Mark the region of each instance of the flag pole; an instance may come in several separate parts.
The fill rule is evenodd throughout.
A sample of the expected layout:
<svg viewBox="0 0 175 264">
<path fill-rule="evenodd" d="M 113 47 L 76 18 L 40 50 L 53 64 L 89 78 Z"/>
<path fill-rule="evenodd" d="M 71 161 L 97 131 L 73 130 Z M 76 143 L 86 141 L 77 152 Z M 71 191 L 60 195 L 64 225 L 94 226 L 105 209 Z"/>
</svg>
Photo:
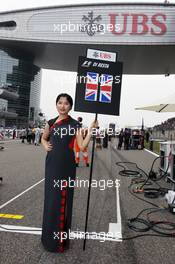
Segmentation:
<svg viewBox="0 0 175 264">
<path fill-rule="evenodd" d="M 86 215 L 85 226 L 85 230 L 84 235 L 85 233 L 83 248 L 83 250 L 85 250 L 86 244 L 86 235 L 88 222 L 89 210 L 90 200 L 91 186 L 92 178 L 93 166 L 94 156 L 95 144 L 95 140 L 96 138 L 94 134 L 93 136 L 92 150 L 91 157 L 90 171 L 89 182 L 88 195 L 87 202 Z M 96 112 L 95 117 L 95 122 L 97 121 L 97 117 L 98 115 Z"/>
</svg>

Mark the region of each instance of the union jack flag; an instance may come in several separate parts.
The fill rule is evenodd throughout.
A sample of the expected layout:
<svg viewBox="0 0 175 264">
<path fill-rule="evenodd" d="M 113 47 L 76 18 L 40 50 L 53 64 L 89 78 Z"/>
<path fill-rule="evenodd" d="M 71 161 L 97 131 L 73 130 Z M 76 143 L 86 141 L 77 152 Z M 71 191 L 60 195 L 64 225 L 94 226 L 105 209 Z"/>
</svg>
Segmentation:
<svg viewBox="0 0 175 264">
<path fill-rule="evenodd" d="M 100 96 L 99 101 L 105 103 L 110 103 L 111 101 L 112 94 L 112 90 L 113 76 L 111 75 L 106 74 L 102 74 L 101 76 L 100 89 Z"/>
<path fill-rule="evenodd" d="M 87 80 L 86 85 L 85 96 L 85 100 L 90 101 L 97 101 L 97 97 L 98 85 L 98 80 L 99 74 L 97 73 L 91 72 L 87 72 Z"/>
</svg>

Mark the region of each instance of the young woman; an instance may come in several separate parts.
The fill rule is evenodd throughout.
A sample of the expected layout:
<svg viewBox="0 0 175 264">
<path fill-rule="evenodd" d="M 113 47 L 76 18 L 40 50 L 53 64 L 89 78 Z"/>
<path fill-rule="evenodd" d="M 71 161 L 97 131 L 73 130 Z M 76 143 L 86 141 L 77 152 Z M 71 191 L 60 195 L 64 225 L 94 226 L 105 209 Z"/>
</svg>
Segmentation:
<svg viewBox="0 0 175 264">
<path fill-rule="evenodd" d="M 42 231 L 42 235 L 41 240 L 45 249 L 52 252 L 63 252 L 69 245 L 69 236 L 70 232 L 72 215 L 73 195 L 74 188 L 72 182 L 75 181 L 76 171 L 76 167 L 73 146 L 74 148 L 74 140 L 76 139 L 80 149 L 82 150 L 87 147 L 91 137 L 91 132 L 93 128 L 98 126 L 97 122 L 93 122 L 90 127 L 89 132 L 84 140 L 81 132 L 80 123 L 68 115 L 68 114 L 72 107 L 73 101 L 70 95 L 66 94 L 59 94 L 56 100 L 56 107 L 59 114 L 56 118 L 49 120 L 44 130 L 41 141 L 44 147 L 47 152 L 45 168 L 45 192 L 44 207 Z"/>
</svg>

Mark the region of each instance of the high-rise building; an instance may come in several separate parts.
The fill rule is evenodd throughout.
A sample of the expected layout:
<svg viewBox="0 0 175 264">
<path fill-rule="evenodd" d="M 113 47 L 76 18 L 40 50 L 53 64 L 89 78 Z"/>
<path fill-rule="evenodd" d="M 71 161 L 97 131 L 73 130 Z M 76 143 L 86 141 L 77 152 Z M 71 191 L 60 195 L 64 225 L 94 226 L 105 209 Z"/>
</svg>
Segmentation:
<svg viewBox="0 0 175 264">
<path fill-rule="evenodd" d="M 16 113 L 16 115 L 10 115 L 6 113 L 6 115 L 0 115 L 1 123 L 3 118 L 5 121 L 5 126 L 11 127 L 16 126 L 19 128 L 35 122 L 38 117 L 38 113 L 40 112 L 40 101 L 41 79 L 40 68 L 33 64 L 33 56 L 27 53 L 20 50 L 4 48 L 0 50 L 0 86 L 4 91 L 8 91 L 10 93 L 16 93 L 20 96 L 16 99 L 8 97 L 8 101 L 5 99 L 1 99 L 1 104 L 4 105 L 4 110 L 9 113 Z M 1 108 L 0 112 L 2 112 Z"/>
</svg>

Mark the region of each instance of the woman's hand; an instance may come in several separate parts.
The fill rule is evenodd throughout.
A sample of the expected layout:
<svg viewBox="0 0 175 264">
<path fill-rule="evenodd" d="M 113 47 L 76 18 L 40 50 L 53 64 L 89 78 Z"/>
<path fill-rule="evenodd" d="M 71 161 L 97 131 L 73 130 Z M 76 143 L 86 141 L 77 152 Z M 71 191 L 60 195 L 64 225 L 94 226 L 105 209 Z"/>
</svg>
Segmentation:
<svg viewBox="0 0 175 264">
<path fill-rule="evenodd" d="M 47 152 L 51 151 L 53 147 L 51 143 L 49 142 L 50 128 L 48 123 L 47 123 L 43 132 L 42 139 L 41 137 L 41 142 L 44 148 Z"/>
<path fill-rule="evenodd" d="M 49 142 L 45 142 L 43 145 L 45 150 L 48 152 L 52 150 L 53 148 L 52 144 Z"/>
<path fill-rule="evenodd" d="M 95 120 L 91 123 L 90 127 L 90 131 L 94 128 L 98 128 L 99 126 L 97 119 L 95 122 Z"/>
<path fill-rule="evenodd" d="M 98 128 L 99 124 L 98 126 L 98 121 L 93 121 L 87 131 L 87 134 L 85 133 L 85 132 L 82 134 L 82 133 L 77 133 L 76 136 L 77 142 L 80 149 L 82 151 L 87 147 L 90 141 L 93 131 L 93 129 Z M 85 137 L 86 138 L 83 138 L 83 134 L 87 135 Z"/>
</svg>

